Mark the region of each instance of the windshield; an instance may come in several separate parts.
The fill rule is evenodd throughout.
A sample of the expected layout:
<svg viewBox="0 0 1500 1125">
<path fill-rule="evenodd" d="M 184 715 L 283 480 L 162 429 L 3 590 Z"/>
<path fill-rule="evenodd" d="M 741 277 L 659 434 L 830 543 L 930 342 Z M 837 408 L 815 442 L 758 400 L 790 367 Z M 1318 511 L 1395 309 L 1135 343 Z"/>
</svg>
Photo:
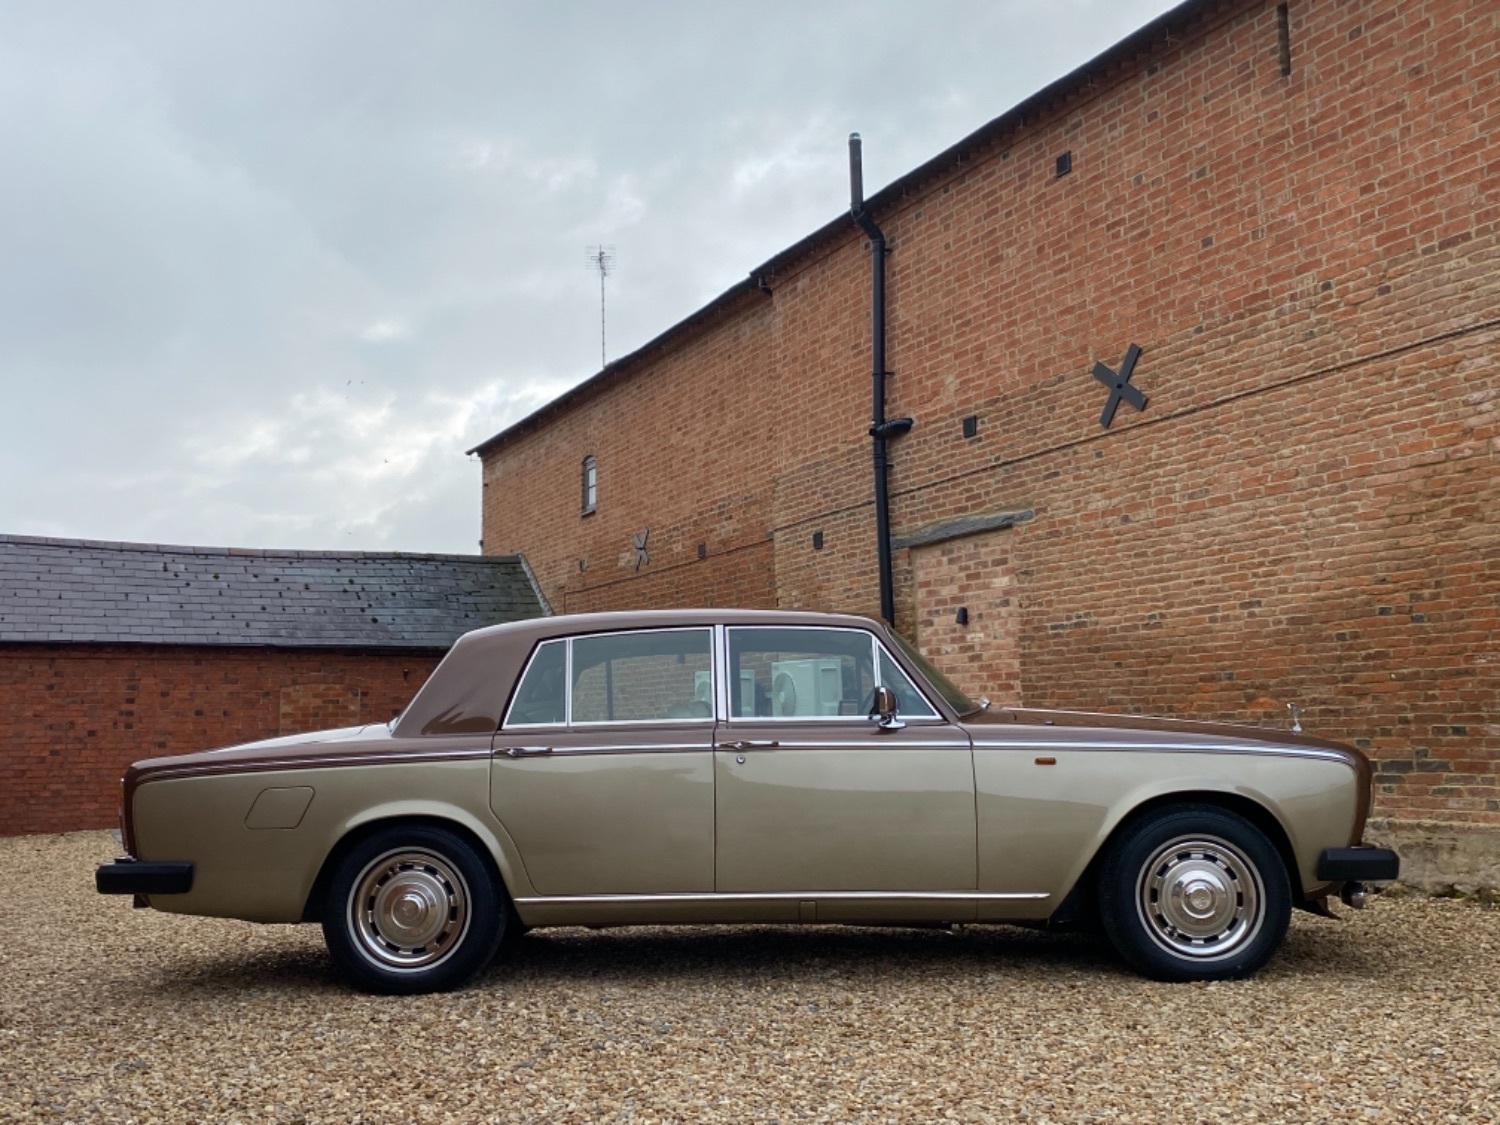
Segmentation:
<svg viewBox="0 0 1500 1125">
<path fill-rule="evenodd" d="M 890 634 L 902 651 L 911 661 L 929 682 L 957 712 L 961 716 L 980 710 L 979 705 L 972 701 L 942 673 L 938 670 L 909 643 L 899 634 L 891 629 Z"/>
</svg>

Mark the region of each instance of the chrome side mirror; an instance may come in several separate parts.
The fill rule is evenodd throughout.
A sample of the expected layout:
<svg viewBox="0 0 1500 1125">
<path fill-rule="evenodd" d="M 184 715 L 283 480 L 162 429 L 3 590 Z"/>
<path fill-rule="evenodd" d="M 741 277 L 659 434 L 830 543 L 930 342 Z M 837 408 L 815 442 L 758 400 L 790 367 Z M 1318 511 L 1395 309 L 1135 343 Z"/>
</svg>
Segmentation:
<svg viewBox="0 0 1500 1125">
<path fill-rule="evenodd" d="M 871 719 L 878 719 L 878 727 L 883 730 L 898 730 L 904 728 L 906 724 L 897 717 L 898 703 L 896 694 L 890 687 L 878 686 L 874 692 Z"/>
</svg>

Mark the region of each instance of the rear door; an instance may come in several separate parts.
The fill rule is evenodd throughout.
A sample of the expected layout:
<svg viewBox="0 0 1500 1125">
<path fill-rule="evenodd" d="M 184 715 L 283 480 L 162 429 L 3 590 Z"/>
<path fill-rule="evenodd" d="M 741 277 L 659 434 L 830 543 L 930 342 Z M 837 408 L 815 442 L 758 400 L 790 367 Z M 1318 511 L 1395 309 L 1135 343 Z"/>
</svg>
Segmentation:
<svg viewBox="0 0 1500 1125">
<path fill-rule="evenodd" d="M 490 805 L 517 845 L 531 883 L 540 895 L 712 893 L 714 880 L 713 652 L 711 628 L 641 630 L 546 641 L 533 653 L 494 743 Z"/>
</svg>

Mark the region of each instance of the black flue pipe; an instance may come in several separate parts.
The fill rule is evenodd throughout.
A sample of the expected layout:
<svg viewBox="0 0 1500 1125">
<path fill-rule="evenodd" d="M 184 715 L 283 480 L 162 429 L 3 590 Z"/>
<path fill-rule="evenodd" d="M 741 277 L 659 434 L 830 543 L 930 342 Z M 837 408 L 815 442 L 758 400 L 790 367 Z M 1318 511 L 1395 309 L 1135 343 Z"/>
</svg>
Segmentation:
<svg viewBox="0 0 1500 1125">
<path fill-rule="evenodd" d="M 885 416 L 886 344 L 885 279 L 886 240 L 883 232 L 864 208 L 861 139 L 859 133 L 851 133 L 849 139 L 851 199 L 851 217 L 870 240 L 872 280 L 872 419 L 871 426 L 880 603 L 882 616 L 888 624 L 894 624 L 894 605 L 889 511 L 887 435 L 893 432 Z M 903 419 L 904 426 L 894 432 L 903 432 L 910 427 L 910 420 Z"/>
</svg>

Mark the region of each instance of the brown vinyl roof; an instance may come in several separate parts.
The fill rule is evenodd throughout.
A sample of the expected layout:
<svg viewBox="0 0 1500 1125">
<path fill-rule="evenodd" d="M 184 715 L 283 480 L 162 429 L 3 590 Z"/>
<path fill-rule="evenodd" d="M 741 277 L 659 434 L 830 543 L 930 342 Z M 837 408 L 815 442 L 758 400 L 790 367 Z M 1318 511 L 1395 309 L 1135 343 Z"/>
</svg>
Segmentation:
<svg viewBox="0 0 1500 1125">
<path fill-rule="evenodd" d="M 1233 0 L 1185 0 L 1079 67 L 1050 84 L 905 175 L 899 177 L 865 201 L 866 211 L 876 216 L 955 171 L 975 153 L 1081 91 L 1094 87 L 1100 79 L 1113 80 L 1161 45 L 1182 39 L 1186 28 L 1210 12 L 1235 8 Z M 750 272 L 748 277 L 642 346 L 468 451 L 484 454 L 535 429 L 597 391 L 629 375 L 649 354 L 672 344 L 744 302 L 764 299 L 771 291 L 768 284 L 798 260 L 830 244 L 852 237 L 858 229 L 846 211 Z"/>
<path fill-rule="evenodd" d="M 358 552 L 256 550 L 107 542 L 0 535 L 0 643 L 126 643 L 246 646 L 445 649 L 467 630 L 544 615 L 544 609 L 529 573 L 520 557 Z"/>
</svg>

